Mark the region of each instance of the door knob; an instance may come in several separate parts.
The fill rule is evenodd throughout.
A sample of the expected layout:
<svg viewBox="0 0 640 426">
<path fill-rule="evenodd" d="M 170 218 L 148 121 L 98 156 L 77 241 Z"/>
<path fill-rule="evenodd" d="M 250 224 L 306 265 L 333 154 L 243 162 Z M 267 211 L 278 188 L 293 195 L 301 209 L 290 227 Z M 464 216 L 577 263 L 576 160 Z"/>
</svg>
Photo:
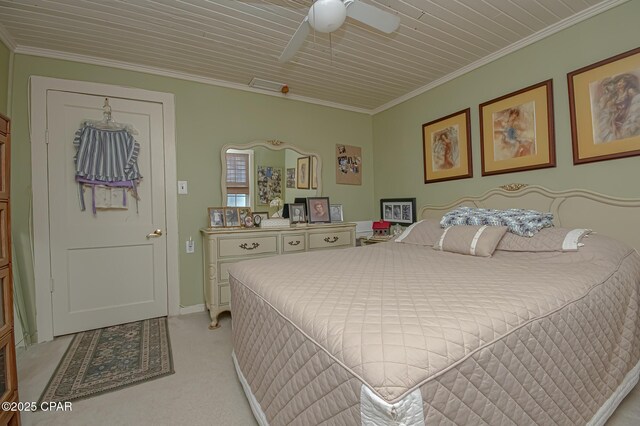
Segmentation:
<svg viewBox="0 0 640 426">
<path fill-rule="evenodd" d="M 163 233 L 161 229 L 156 229 L 156 230 L 146 236 L 147 239 L 151 238 L 155 238 L 159 237 L 163 235 Z"/>
</svg>

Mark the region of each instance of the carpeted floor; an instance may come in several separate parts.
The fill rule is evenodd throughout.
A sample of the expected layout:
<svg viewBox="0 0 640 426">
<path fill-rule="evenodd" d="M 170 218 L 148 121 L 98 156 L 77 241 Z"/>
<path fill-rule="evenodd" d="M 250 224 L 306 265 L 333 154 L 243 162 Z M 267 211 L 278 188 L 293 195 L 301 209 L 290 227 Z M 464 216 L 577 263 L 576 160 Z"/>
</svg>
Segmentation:
<svg viewBox="0 0 640 426">
<path fill-rule="evenodd" d="M 73 401 L 94 396 L 165 376 L 174 373 L 167 321 L 167 317 L 162 317 L 108 327 L 75 334 L 69 347 L 48 384 L 39 401 L 54 402 Z"/>
<path fill-rule="evenodd" d="M 22 413 L 23 426 L 40 425 L 150 425 L 154 426 L 175 425 L 204 426 L 252 426 L 256 424 L 235 372 L 231 357 L 231 321 L 228 315 L 221 317 L 221 327 L 214 331 L 208 330 L 209 316 L 203 312 L 194 314 L 169 318 L 169 325 L 175 370 L 175 374 L 95 397 L 73 402 L 73 412 L 48 412 Z M 19 392 L 21 401 L 36 401 L 71 341 L 71 337 L 62 337 L 50 342 L 34 346 L 18 355 Z M 606 426 L 636 426 L 640 424 L 640 383 L 622 403 Z"/>
</svg>

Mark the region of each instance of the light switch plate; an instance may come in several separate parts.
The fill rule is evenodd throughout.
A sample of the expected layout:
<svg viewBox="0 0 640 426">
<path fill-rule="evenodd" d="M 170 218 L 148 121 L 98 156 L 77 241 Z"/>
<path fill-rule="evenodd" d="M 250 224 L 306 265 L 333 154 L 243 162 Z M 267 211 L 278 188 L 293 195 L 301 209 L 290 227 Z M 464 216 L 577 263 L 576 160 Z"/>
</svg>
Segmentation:
<svg viewBox="0 0 640 426">
<path fill-rule="evenodd" d="M 187 181 L 178 181 L 178 194 L 188 194 L 188 190 Z"/>
<path fill-rule="evenodd" d="M 186 253 L 194 253 L 195 251 L 195 241 L 191 239 L 186 241 Z"/>
</svg>

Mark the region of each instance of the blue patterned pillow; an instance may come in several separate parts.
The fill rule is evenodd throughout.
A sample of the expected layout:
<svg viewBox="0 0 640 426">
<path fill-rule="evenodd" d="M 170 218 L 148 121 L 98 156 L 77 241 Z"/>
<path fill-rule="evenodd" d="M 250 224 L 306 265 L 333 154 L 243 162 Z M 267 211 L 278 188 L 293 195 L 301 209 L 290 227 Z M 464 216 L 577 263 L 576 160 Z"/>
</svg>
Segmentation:
<svg viewBox="0 0 640 426">
<path fill-rule="evenodd" d="M 499 210 L 478 208 L 460 207 L 445 214 L 440 221 L 440 225 L 444 228 L 455 225 L 473 225 L 506 226 L 509 232 L 522 236 L 531 237 L 541 229 L 553 226 L 553 214 L 531 210 L 517 209 Z"/>
</svg>

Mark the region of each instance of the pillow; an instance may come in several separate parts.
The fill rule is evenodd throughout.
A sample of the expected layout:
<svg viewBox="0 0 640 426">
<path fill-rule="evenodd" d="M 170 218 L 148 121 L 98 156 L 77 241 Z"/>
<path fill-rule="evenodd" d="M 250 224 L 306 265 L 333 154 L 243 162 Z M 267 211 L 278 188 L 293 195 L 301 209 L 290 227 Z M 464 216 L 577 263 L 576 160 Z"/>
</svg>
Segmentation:
<svg viewBox="0 0 640 426">
<path fill-rule="evenodd" d="M 438 220 L 431 219 L 425 219 L 427 220 L 422 220 L 411 225 L 394 241 L 397 243 L 403 243 L 426 246 L 432 246 L 440 237 L 443 231 Z"/>
<path fill-rule="evenodd" d="M 489 226 L 485 225 L 481 226 L 460 225 L 446 228 L 438 241 L 434 244 L 433 248 L 438 250 L 484 257 L 490 257 L 496 249 L 496 247 L 507 231 L 507 226 Z"/>
<path fill-rule="evenodd" d="M 443 228 L 454 225 L 476 225 L 507 226 L 509 231 L 518 235 L 530 237 L 543 228 L 553 226 L 553 214 L 533 210 L 515 209 L 501 210 L 478 208 L 460 207 L 445 214 L 442 218 L 440 223 Z"/>
<path fill-rule="evenodd" d="M 497 250 L 517 252 L 557 252 L 577 251 L 584 244 L 580 242 L 583 237 L 591 233 L 591 229 L 579 229 L 557 228 L 544 228 L 531 237 L 523 237 L 510 233 L 504 236 L 497 245 Z"/>
</svg>

